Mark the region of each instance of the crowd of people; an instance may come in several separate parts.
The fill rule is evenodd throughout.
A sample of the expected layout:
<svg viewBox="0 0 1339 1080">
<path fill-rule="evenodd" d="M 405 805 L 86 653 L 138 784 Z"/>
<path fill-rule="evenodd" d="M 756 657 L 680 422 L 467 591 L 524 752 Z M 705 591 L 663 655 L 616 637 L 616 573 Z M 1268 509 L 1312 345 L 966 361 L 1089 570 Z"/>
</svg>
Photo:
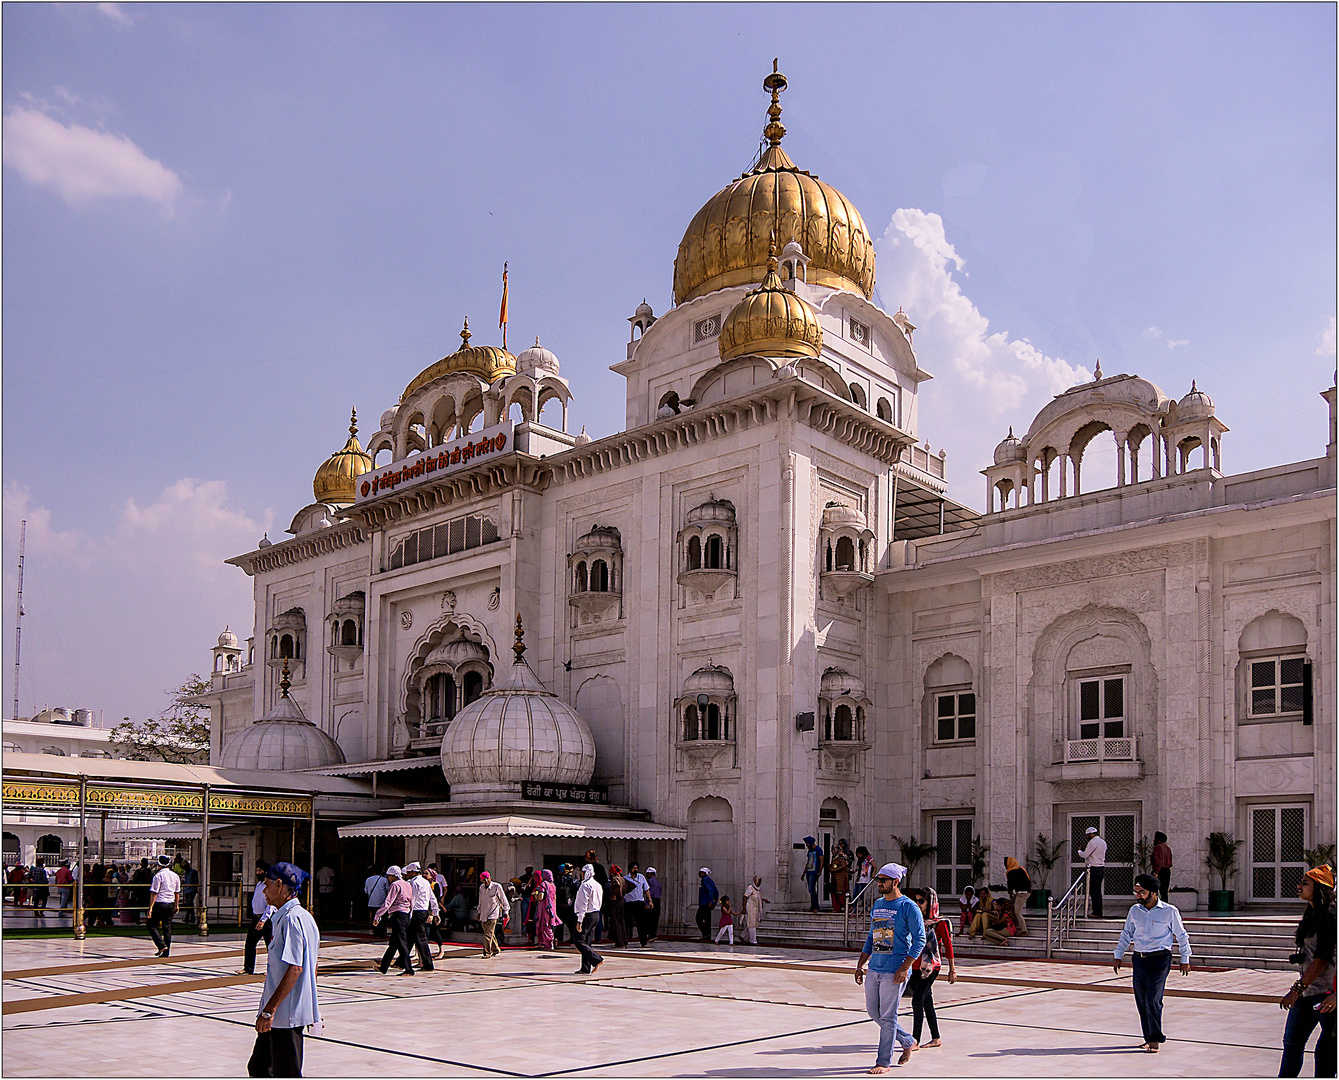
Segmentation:
<svg viewBox="0 0 1339 1080">
<path fill-rule="evenodd" d="M 114 925 L 136 925 L 149 916 L 152 906 L 151 889 L 156 867 L 151 867 L 149 858 L 142 858 L 137 865 L 132 862 L 108 863 L 95 862 L 84 866 L 83 908 L 85 924 L 90 927 L 110 927 Z M 68 858 L 53 869 L 39 864 L 31 866 L 16 864 L 5 873 L 6 903 L 31 909 L 34 917 L 73 916 L 80 866 Z M 199 873 L 186 858 L 164 856 L 183 884 L 179 906 L 188 921 L 193 921 L 199 889 Z"/>
</svg>

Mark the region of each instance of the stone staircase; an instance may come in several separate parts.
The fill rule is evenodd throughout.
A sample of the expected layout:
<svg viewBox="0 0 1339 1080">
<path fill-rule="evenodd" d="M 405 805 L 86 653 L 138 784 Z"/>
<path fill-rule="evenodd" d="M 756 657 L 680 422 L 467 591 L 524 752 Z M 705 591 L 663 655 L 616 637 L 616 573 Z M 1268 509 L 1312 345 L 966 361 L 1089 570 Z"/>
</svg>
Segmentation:
<svg viewBox="0 0 1339 1080">
<path fill-rule="evenodd" d="M 1195 966 L 1252 968 L 1274 970 L 1289 969 L 1286 958 L 1293 950 L 1294 915 L 1253 915 L 1235 914 L 1182 918 L 1190 936 Z M 843 920 L 840 915 L 791 910 L 768 910 L 759 929 L 759 943 L 784 947 L 843 948 Z M 1083 919 L 1052 954 L 1055 959 L 1101 962 L 1110 961 L 1124 922 L 1123 918 Z M 1029 936 L 1013 938 L 1006 947 L 954 937 L 955 958 L 1045 958 L 1045 911 L 1028 909 Z M 864 918 L 852 921 L 848 947 L 858 950 L 863 943 L 867 924 Z M 950 908 L 943 912 L 956 927 L 958 913 Z"/>
</svg>

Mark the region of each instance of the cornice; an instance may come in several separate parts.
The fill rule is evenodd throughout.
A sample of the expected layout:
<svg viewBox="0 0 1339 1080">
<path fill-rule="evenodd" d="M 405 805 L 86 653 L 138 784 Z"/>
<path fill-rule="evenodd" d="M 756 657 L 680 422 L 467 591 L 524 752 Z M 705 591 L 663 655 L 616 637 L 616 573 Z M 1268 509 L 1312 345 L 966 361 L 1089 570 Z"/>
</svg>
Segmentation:
<svg viewBox="0 0 1339 1080">
<path fill-rule="evenodd" d="M 368 529 L 378 529 L 415 515 L 434 512 L 460 503 L 473 502 L 518 487 L 541 492 L 548 486 L 550 475 L 546 459 L 537 459 L 519 452 L 513 452 L 505 458 L 490 461 L 475 468 L 463 470 L 404 489 L 396 490 L 354 505 L 341 511 L 341 517 L 350 521 L 355 520 Z"/>
<path fill-rule="evenodd" d="M 332 552 L 356 546 L 365 542 L 368 536 L 356 522 L 342 521 L 335 525 L 312 534 L 295 537 L 225 560 L 226 563 L 238 566 L 251 576 L 326 555 Z"/>
</svg>

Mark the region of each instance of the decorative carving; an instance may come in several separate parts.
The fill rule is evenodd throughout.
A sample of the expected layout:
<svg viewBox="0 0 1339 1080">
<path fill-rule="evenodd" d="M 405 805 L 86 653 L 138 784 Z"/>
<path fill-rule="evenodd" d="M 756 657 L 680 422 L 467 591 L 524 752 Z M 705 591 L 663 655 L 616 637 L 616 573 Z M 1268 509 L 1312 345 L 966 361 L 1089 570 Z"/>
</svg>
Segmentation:
<svg viewBox="0 0 1339 1080">
<path fill-rule="evenodd" d="M 457 600 L 454 590 L 447 590 L 443 592 L 441 599 L 441 610 L 451 614 L 455 611 Z"/>
<path fill-rule="evenodd" d="M 405 610 L 400 613 L 400 622 L 403 629 L 407 631 L 411 629 L 413 625 L 413 613 L 409 610 Z"/>
<path fill-rule="evenodd" d="M 1315 769 L 1313 756 L 1267 759 L 1255 761 L 1237 761 L 1234 781 L 1235 793 L 1240 797 L 1279 795 L 1311 795 L 1315 789 Z"/>
<path fill-rule="evenodd" d="M 488 597 L 487 606 L 488 610 L 494 611 L 499 608 L 501 596 L 500 587 L 495 587 L 494 592 Z"/>
</svg>

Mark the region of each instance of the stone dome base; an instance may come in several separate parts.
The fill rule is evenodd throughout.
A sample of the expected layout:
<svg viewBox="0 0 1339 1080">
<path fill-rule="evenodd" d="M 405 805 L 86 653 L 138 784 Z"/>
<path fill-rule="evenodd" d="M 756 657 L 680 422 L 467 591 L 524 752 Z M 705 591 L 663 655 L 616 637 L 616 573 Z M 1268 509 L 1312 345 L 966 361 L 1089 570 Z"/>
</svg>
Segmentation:
<svg viewBox="0 0 1339 1080">
<path fill-rule="evenodd" d="M 472 805 L 504 803 L 522 800 L 522 784 L 518 782 L 504 783 L 452 783 L 450 790 L 450 804 Z"/>
</svg>

